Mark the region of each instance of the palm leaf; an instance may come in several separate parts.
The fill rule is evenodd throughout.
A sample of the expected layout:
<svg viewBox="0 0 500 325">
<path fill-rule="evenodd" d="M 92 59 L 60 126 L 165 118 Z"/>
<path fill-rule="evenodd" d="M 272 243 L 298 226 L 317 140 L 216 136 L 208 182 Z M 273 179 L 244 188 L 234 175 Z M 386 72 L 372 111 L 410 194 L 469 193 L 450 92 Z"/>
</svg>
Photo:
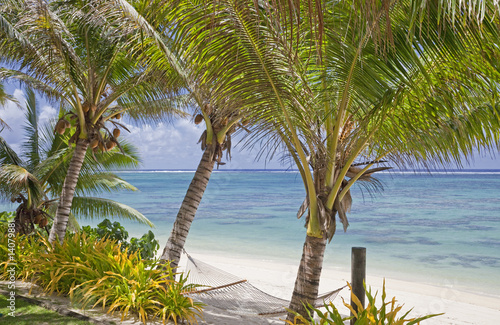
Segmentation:
<svg viewBox="0 0 500 325">
<path fill-rule="evenodd" d="M 4 139 L 0 136 L 0 164 L 7 164 L 16 165 L 20 166 L 23 165 L 23 161 L 22 161 L 14 150 L 8 145 Z"/>
<path fill-rule="evenodd" d="M 44 192 L 42 187 L 37 178 L 22 167 L 17 165 L 2 165 L 0 168 L 0 192 L 6 197 L 17 197 L 21 194 L 24 196 L 27 202 L 27 208 L 31 208 L 33 206 L 37 206 L 44 198 Z"/>
<path fill-rule="evenodd" d="M 32 170 L 34 166 L 35 166 L 39 163 L 41 159 L 39 150 L 40 146 L 39 141 L 39 132 L 38 127 L 37 106 L 35 94 L 32 89 L 28 88 L 26 91 L 27 98 L 26 101 L 26 123 L 24 127 L 25 133 L 25 145 L 23 153 L 27 160 L 28 169 Z"/>
<path fill-rule="evenodd" d="M 153 227 L 155 226 L 142 214 L 136 210 L 124 204 L 107 199 L 94 197 L 75 197 L 72 209 L 72 211 L 77 218 L 99 219 L 106 218 L 111 218 L 113 217 L 135 221 Z"/>
</svg>

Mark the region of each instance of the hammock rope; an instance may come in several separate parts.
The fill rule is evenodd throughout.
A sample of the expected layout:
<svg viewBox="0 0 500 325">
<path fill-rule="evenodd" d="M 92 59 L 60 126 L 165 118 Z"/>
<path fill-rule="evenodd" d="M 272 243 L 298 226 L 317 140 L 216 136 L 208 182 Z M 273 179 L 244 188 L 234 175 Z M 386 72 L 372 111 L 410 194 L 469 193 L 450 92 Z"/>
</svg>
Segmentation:
<svg viewBox="0 0 500 325">
<path fill-rule="evenodd" d="M 193 258 L 185 252 L 188 259 L 186 269 L 189 282 L 201 285 L 199 290 L 192 291 L 185 294 L 192 298 L 208 305 L 239 314 L 245 315 L 276 316 L 287 313 L 286 309 L 291 301 L 270 295 L 255 287 L 246 280 L 229 273 L 203 262 Z M 318 296 L 314 303 L 315 307 L 320 307 L 333 301 L 345 286 L 333 291 Z"/>
</svg>

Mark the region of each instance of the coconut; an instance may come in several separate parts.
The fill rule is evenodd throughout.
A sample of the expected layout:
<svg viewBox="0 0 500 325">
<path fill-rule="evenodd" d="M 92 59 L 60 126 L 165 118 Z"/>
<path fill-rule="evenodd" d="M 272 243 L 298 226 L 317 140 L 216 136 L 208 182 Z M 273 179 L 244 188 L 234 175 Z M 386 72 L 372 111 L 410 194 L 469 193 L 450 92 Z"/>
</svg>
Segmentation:
<svg viewBox="0 0 500 325">
<path fill-rule="evenodd" d="M 17 203 L 21 203 L 22 201 L 22 200 L 19 196 L 16 200 Z"/>
<path fill-rule="evenodd" d="M 102 151 L 106 151 L 106 149 L 103 142 L 99 142 L 98 145 L 99 149 Z"/>
<path fill-rule="evenodd" d="M 67 120 L 65 119 L 61 120 L 63 121 L 66 128 L 67 128 L 71 127 L 71 123 Z"/>
<path fill-rule="evenodd" d="M 43 214 L 39 214 L 34 217 L 34 222 L 35 224 L 39 224 L 44 217 Z"/>
<path fill-rule="evenodd" d="M 89 144 L 92 149 L 96 148 L 97 147 L 99 143 L 98 139 L 94 139 L 89 143 L 91 144 Z"/>
<path fill-rule="evenodd" d="M 106 143 L 106 148 L 109 150 L 113 149 L 116 145 L 116 141 L 115 143 L 113 140 L 108 140 Z"/>
<path fill-rule="evenodd" d="M 62 133 L 63 135 L 66 129 L 66 125 L 65 120 L 59 120 L 56 125 L 56 132 L 62 135 Z"/>
<path fill-rule="evenodd" d="M 200 124 L 203 120 L 203 118 L 204 120 L 203 115 L 199 114 L 197 115 L 196 116 L 194 120 L 195 124 Z"/>
<path fill-rule="evenodd" d="M 15 197 L 11 197 L 11 201 L 12 203 L 16 202 L 16 198 Z"/>
<path fill-rule="evenodd" d="M 82 106 L 82 109 L 84 113 L 87 113 L 88 112 L 90 108 L 90 104 L 88 102 L 84 102 Z"/>
<path fill-rule="evenodd" d="M 41 219 L 38 224 L 39 226 L 40 227 L 42 228 L 45 227 L 48 223 L 47 217 L 46 219 L 45 217 Z"/>
<path fill-rule="evenodd" d="M 116 113 L 118 114 L 114 115 L 114 118 L 117 119 L 121 119 L 122 115 L 121 113 Z"/>
<path fill-rule="evenodd" d="M 117 138 L 120 136 L 120 129 L 116 128 L 113 130 L 113 135 L 116 139 Z"/>
<path fill-rule="evenodd" d="M 228 117 L 225 117 L 222 123 L 223 126 L 227 126 L 228 122 Z"/>
<path fill-rule="evenodd" d="M 96 111 L 97 107 L 96 105 L 92 104 L 90 106 L 91 111 L 94 112 Z"/>
<path fill-rule="evenodd" d="M 247 119 L 244 120 L 240 123 L 244 126 L 246 126 L 251 122 Z"/>
</svg>

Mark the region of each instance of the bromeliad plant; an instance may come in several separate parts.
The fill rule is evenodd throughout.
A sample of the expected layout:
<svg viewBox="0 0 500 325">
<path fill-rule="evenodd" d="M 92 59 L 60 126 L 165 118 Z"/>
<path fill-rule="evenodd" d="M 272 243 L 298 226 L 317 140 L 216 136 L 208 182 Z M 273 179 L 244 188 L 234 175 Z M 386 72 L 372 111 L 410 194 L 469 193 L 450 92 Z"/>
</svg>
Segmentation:
<svg viewBox="0 0 500 325">
<path fill-rule="evenodd" d="M 292 325 L 324 325 L 328 324 L 335 325 L 342 325 L 354 318 L 356 319 L 354 325 L 411 325 L 418 324 L 422 321 L 443 314 L 433 314 L 415 318 L 409 318 L 409 314 L 411 309 L 403 315 L 399 316 L 403 306 L 396 304 L 396 299 L 394 296 L 391 301 L 386 302 L 385 279 L 382 290 L 382 299 L 380 309 L 376 305 L 378 291 L 373 295 L 370 288 L 366 293 L 368 304 L 365 309 L 359 300 L 352 292 L 352 288 L 348 282 L 348 285 L 351 290 L 351 295 L 352 301 L 357 305 L 357 311 L 349 304 L 343 300 L 343 304 L 349 309 L 353 316 L 343 317 L 332 302 L 325 306 L 325 311 L 314 307 L 309 304 L 306 309 L 307 311 L 307 318 L 293 311 L 295 317 L 293 321 L 287 320 L 285 324 Z M 319 320 L 314 320 L 314 313 L 316 313 Z"/>
</svg>

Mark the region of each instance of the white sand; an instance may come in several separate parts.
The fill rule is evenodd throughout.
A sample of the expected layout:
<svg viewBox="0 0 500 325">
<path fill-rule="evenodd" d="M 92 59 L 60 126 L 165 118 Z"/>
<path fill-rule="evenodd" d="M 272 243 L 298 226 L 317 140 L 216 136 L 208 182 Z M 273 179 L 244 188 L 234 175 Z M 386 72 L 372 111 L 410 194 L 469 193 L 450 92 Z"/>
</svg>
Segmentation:
<svg viewBox="0 0 500 325">
<path fill-rule="evenodd" d="M 404 304 L 403 313 L 414 307 L 411 316 L 419 316 L 437 313 L 446 313 L 440 316 L 424 321 L 423 324 L 432 325 L 442 325 L 446 324 L 461 325 L 469 324 L 486 325 L 500 324 L 500 291 L 498 296 L 488 296 L 477 293 L 458 291 L 451 283 L 444 286 L 434 286 L 413 282 L 397 280 L 386 278 L 387 301 L 395 296 L 399 304 Z M 297 270 L 297 265 L 287 264 L 275 261 L 222 256 L 199 252 L 189 252 L 193 257 L 233 274 L 246 279 L 256 287 L 268 293 L 281 298 L 290 299 Z M 268 319 L 260 317 L 252 317 L 235 315 L 209 306 L 205 310 L 205 320 L 202 324 L 232 325 L 241 324 L 284 324 L 277 318 Z M 345 285 L 350 279 L 350 273 L 327 267 L 323 269 L 320 287 L 320 293 L 329 291 Z M 372 292 L 379 291 L 378 298 L 382 293 L 383 278 L 369 276 L 370 270 L 367 270 L 367 284 L 372 287 Z M 344 316 L 350 312 L 343 306 L 341 296 L 346 302 L 350 301 L 350 293 L 348 289 L 344 289 L 334 302 Z M 184 261 L 181 261 L 180 267 L 186 265 Z M 380 301 L 376 306 L 380 306 Z"/>
</svg>

